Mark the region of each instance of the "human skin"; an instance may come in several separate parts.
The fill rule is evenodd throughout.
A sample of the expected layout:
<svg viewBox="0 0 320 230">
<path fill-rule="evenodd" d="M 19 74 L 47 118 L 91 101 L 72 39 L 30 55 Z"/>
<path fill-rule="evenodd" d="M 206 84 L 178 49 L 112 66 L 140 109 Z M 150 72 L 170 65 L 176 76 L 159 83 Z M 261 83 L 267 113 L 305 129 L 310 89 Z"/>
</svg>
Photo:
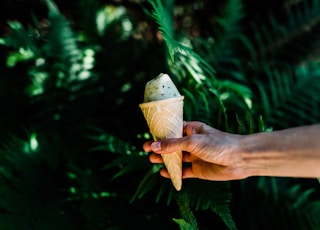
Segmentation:
<svg viewBox="0 0 320 230">
<path fill-rule="evenodd" d="M 254 176 L 300 177 L 303 178 L 315 178 L 320 177 L 320 124 L 311 125 L 298 127 L 275 131 L 244 135 L 233 134 L 220 131 L 201 122 L 195 121 L 190 122 L 185 122 L 183 130 L 185 135 L 181 138 L 168 139 L 154 142 L 150 141 L 144 143 L 143 148 L 145 152 L 152 152 L 149 159 L 153 163 L 163 163 L 162 158 L 160 154 L 169 154 L 176 151 L 183 151 L 183 162 L 189 163 L 183 169 L 182 178 L 195 178 L 218 181 L 236 180 Z M 168 171 L 164 168 L 159 172 L 163 176 L 169 178 Z"/>
</svg>

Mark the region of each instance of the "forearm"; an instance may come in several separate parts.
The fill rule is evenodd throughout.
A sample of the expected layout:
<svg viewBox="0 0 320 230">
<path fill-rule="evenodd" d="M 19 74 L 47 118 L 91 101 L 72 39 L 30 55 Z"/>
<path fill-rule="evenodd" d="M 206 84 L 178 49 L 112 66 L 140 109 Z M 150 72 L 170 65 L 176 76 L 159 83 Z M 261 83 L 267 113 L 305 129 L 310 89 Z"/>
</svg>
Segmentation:
<svg viewBox="0 0 320 230">
<path fill-rule="evenodd" d="M 320 177 L 320 124 L 316 125 L 312 125 L 294 128 L 266 133 L 262 133 L 245 136 L 240 142 L 242 150 L 242 158 L 249 176 L 259 175 L 262 176 L 274 176 L 297 177 Z"/>
</svg>

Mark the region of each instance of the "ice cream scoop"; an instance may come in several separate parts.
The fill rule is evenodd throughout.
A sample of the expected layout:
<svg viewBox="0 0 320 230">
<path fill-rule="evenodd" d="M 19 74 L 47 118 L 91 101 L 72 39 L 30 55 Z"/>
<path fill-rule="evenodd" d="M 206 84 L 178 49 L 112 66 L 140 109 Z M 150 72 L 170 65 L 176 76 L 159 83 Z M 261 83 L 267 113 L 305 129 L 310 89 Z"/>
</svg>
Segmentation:
<svg viewBox="0 0 320 230">
<path fill-rule="evenodd" d="M 183 133 L 183 96 L 181 96 L 175 85 L 169 76 L 169 75 L 161 73 L 158 76 L 146 83 L 144 95 L 144 103 L 139 104 L 154 140 L 160 140 L 170 138 L 175 138 L 182 137 Z M 182 151 L 166 154 L 161 154 L 165 165 L 167 169 L 174 187 L 177 191 L 181 190 L 182 184 Z"/>
<path fill-rule="evenodd" d="M 179 97 L 181 96 L 178 90 L 173 82 L 169 76 L 169 75 L 161 73 L 158 76 L 146 83 L 144 95 L 144 102 L 158 101 L 161 100 L 172 98 Z"/>
</svg>

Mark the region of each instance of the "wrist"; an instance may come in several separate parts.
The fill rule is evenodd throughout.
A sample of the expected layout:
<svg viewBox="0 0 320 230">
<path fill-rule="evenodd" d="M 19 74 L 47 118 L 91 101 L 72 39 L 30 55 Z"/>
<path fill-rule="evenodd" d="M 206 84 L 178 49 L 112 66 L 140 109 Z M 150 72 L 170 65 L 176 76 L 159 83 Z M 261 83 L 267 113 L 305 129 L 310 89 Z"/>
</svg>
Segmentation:
<svg viewBox="0 0 320 230">
<path fill-rule="evenodd" d="M 274 176 L 279 175 L 284 172 L 280 172 L 285 168 L 283 166 L 290 161 L 288 155 L 281 145 L 279 147 L 274 139 L 274 136 L 270 133 L 258 133 L 256 134 L 246 135 L 241 138 L 240 142 L 241 154 L 241 158 L 244 165 L 244 170 L 247 177 L 254 176 Z"/>
</svg>

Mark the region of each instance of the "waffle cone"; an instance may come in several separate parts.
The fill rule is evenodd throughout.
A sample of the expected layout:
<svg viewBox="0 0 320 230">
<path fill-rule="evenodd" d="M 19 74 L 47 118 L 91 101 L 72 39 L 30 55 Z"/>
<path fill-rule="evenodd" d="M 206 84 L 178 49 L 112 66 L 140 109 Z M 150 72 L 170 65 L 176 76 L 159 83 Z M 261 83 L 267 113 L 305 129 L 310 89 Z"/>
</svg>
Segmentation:
<svg viewBox="0 0 320 230">
<path fill-rule="evenodd" d="M 183 102 L 184 96 L 178 97 L 156 101 L 143 103 L 139 105 L 147 122 L 150 132 L 153 136 L 154 140 L 158 140 L 170 138 L 177 138 L 182 137 L 183 133 Z M 177 191 L 181 190 L 182 184 L 182 152 L 180 151 L 169 154 L 161 154 L 165 165 L 167 169 L 174 187 Z"/>
</svg>

